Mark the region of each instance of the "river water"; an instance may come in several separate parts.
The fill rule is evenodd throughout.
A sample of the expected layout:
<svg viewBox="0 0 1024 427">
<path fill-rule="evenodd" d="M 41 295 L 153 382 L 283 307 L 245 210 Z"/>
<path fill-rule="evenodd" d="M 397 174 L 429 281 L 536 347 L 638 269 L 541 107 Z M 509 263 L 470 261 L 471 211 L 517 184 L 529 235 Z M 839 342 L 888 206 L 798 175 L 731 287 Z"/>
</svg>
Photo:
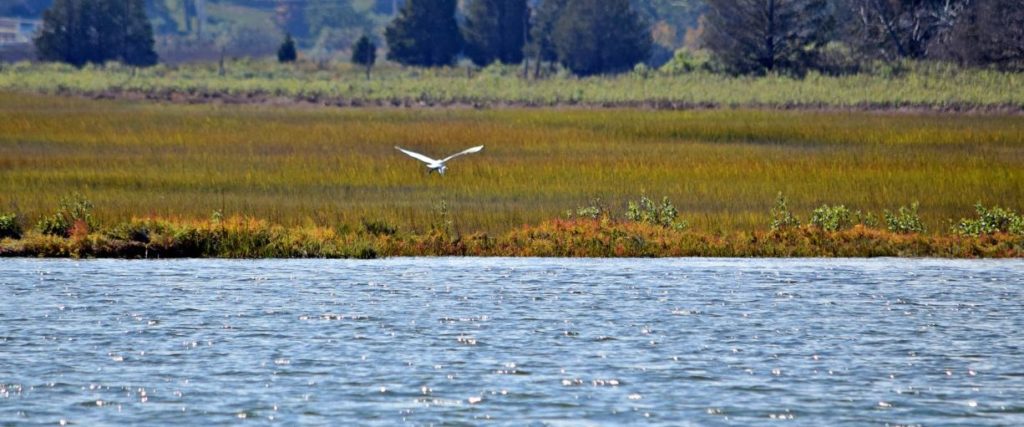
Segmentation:
<svg viewBox="0 0 1024 427">
<path fill-rule="evenodd" d="M 586 425 L 654 424 L 675 425 L 825 424 L 1024 425 L 1024 261 L 876 260 L 598 260 L 441 258 L 364 261 L 285 260 L 275 261 L 184 260 L 180 261 L 58 260 L 0 259 L 0 424 L 235 424 L 240 423 Z"/>
</svg>

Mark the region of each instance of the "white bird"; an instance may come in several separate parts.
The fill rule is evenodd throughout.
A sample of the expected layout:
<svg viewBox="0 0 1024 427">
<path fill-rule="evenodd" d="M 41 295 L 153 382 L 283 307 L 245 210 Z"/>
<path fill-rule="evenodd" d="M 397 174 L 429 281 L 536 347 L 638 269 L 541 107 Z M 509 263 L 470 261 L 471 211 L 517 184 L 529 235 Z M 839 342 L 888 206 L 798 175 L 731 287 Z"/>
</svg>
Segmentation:
<svg viewBox="0 0 1024 427">
<path fill-rule="evenodd" d="M 485 147 L 482 145 L 467 149 L 461 152 L 449 156 L 441 160 L 437 160 L 429 157 L 422 154 L 410 151 L 397 146 L 395 148 L 409 156 L 419 160 L 425 163 L 428 169 L 428 174 L 432 172 L 437 171 L 440 175 L 444 175 L 447 168 L 445 163 L 457 157 L 467 154 L 480 152 Z"/>
</svg>

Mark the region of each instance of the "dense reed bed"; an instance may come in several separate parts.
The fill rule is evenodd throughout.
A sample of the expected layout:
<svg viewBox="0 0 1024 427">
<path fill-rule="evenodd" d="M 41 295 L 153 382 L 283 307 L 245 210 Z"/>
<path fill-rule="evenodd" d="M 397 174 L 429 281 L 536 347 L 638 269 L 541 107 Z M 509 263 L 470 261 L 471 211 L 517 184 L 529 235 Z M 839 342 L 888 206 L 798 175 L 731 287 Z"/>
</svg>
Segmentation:
<svg viewBox="0 0 1024 427">
<path fill-rule="evenodd" d="M 645 193 L 656 199 L 667 196 L 693 228 L 716 233 L 764 229 L 777 192 L 787 195 L 792 210 L 805 218 L 820 204 L 839 204 L 880 217 L 883 211 L 918 201 L 925 226 L 931 232 L 947 231 L 952 220 L 973 214 L 975 202 L 1019 209 L 1024 205 L 1024 121 L 1020 116 L 733 110 L 691 111 L 524 109 L 475 110 L 455 109 L 326 109 L 201 105 L 188 106 L 0 93 L 0 210 L 15 213 L 30 225 L 54 210 L 60 198 L 77 191 L 93 203 L 95 216 L 101 224 L 114 224 L 139 216 L 206 220 L 213 214 L 259 218 L 285 226 L 318 226 L 355 229 L 365 220 L 383 221 L 408 234 L 424 233 L 444 217 L 457 231 L 498 233 L 559 217 L 596 197 L 620 217 L 627 202 Z M 395 144 L 438 156 L 483 143 L 485 152 L 452 162 L 448 176 L 427 175 L 419 163 L 395 151 Z"/>
<path fill-rule="evenodd" d="M 0 90 L 112 97 L 130 96 L 190 102 L 220 101 L 242 103 L 296 101 L 335 105 L 378 106 L 493 105 L 548 106 L 576 105 L 662 108 L 728 106 L 791 108 L 823 108 L 890 109 L 904 107 L 932 109 L 1003 109 L 1019 111 L 1024 107 L 1024 78 L 1019 74 L 960 68 L 946 64 L 919 64 L 883 65 L 862 74 L 835 76 L 813 74 L 799 79 L 782 76 L 736 77 L 706 72 L 674 73 L 645 69 L 617 76 L 579 79 L 563 73 L 537 80 L 521 78 L 521 68 L 496 66 L 480 70 L 457 68 L 427 69 L 404 68 L 391 64 L 379 67 L 372 80 L 365 79 L 360 68 L 345 64 L 312 64 L 283 65 L 267 61 L 240 60 L 228 62 L 222 73 L 217 64 L 206 63 L 136 69 L 113 64 L 76 69 L 67 65 L 22 63 L 0 67 Z"/>
</svg>

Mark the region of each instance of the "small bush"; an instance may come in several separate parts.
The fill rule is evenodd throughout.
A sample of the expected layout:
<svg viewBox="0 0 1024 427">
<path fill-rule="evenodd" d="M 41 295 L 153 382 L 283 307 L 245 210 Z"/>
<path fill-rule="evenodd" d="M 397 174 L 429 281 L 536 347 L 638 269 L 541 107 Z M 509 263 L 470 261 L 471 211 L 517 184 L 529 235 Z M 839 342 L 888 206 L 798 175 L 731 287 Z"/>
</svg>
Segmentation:
<svg viewBox="0 0 1024 427">
<path fill-rule="evenodd" d="M 910 207 L 902 206 L 894 213 L 887 210 L 884 213 L 885 222 L 889 231 L 902 234 L 917 233 L 923 233 L 925 229 L 918 213 L 919 204 L 915 201 Z"/>
<path fill-rule="evenodd" d="M 632 71 L 633 75 L 638 78 L 642 79 L 646 79 L 652 76 L 653 71 L 647 64 L 641 63 L 637 63 L 634 67 Z"/>
<path fill-rule="evenodd" d="M 1013 234 L 1024 235 L 1024 217 L 1020 216 L 1010 209 L 1006 209 L 996 206 L 989 209 L 979 203 L 974 206 L 979 217 L 975 219 L 961 219 L 959 223 L 953 227 L 953 232 L 963 235 L 975 236 L 999 233 L 1009 233 Z"/>
<path fill-rule="evenodd" d="M 777 195 L 775 206 L 770 211 L 771 219 L 770 228 L 771 226 L 771 231 L 776 232 L 791 228 L 795 228 L 800 226 L 799 219 L 789 211 L 787 204 L 787 200 L 780 191 Z"/>
<path fill-rule="evenodd" d="M 570 219 L 576 218 L 587 219 L 598 219 L 607 216 L 607 209 L 599 197 L 591 200 L 590 205 L 578 207 L 575 211 L 570 210 L 566 212 L 566 217 Z"/>
<path fill-rule="evenodd" d="M 825 204 L 813 211 L 810 220 L 811 224 L 825 231 L 837 231 L 846 229 L 851 227 L 853 223 L 851 213 L 844 205 L 830 206 Z"/>
<path fill-rule="evenodd" d="M 668 198 L 664 196 L 659 206 L 646 196 L 642 196 L 639 201 L 629 201 L 627 209 L 626 218 L 631 221 L 661 226 L 667 228 L 685 229 L 688 225 L 685 221 L 676 222 L 678 211 Z"/>
<path fill-rule="evenodd" d="M 70 237 L 72 229 L 77 223 L 81 223 L 76 228 L 80 229 L 84 227 L 88 230 L 92 230 L 96 229 L 96 224 L 91 214 L 91 211 L 93 207 L 92 203 L 80 194 L 76 193 L 71 195 L 63 197 L 60 202 L 58 210 L 51 216 L 47 216 L 41 219 L 36 227 L 39 232 L 43 234 L 64 237 Z"/>
<path fill-rule="evenodd" d="M 16 214 L 10 213 L 12 214 L 0 214 L 0 239 L 7 238 L 20 239 L 22 235 L 22 228 L 19 222 Z"/>
<path fill-rule="evenodd" d="M 674 76 L 680 75 L 701 70 L 709 70 L 710 57 L 705 52 L 695 52 L 684 48 L 675 51 L 673 57 L 659 68 L 662 73 Z"/>
</svg>

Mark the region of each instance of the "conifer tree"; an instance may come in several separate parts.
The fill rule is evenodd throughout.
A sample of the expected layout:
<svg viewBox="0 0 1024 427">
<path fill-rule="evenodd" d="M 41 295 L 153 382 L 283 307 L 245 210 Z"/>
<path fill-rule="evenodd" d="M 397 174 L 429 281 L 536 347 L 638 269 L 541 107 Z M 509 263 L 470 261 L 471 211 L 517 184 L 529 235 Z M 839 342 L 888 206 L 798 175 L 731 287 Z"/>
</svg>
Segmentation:
<svg viewBox="0 0 1024 427">
<path fill-rule="evenodd" d="M 146 13 L 145 5 L 143 0 L 107 0 L 113 3 L 121 5 L 120 13 L 115 12 L 114 16 L 123 17 L 121 31 L 116 30 L 110 31 L 115 34 L 119 34 L 123 43 L 119 54 L 115 53 L 115 57 L 126 64 L 138 66 L 149 66 L 157 63 L 158 57 L 154 49 L 154 39 L 152 25 Z"/>
<path fill-rule="evenodd" d="M 523 49 L 528 23 L 528 11 L 526 0 L 472 0 L 467 6 L 465 23 L 462 34 L 466 45 L 466 55 L 479 67 L 497 61 L 507 64 L 520 63 L 523 58 Z"/>
<path fill-rule="evenodd" d="M 387 58 L 403 64 L 419 66 L 442 66 L 452 64 L 460 50 L 461 40 L 457 23 L 455 19 L 456 0 L 407 0 L 399 14 L 386 29 L 385 34 L 389 50 Z"/>
<path fill-rule="evenodd" d="M 576 74 L 583 75 L 625 71 L 648 58 L 652 48 L 652 40 L 648 26 L 640 16 L 632 9 L 629 0 L 568 0 L 554 28 L 552 39 L 559 61 Z"/>
<path fill-rule="evenodd" d="M 76 66 L 81 66 L 87 63 L 102 63 L 112 60 L 117 60 L 129 65 L 148 66 L 156 63 L 158 57 L 153 49 L 154 41 L 152 27 L 146 15 L 143 0 L 56 0 L 51 7 L 44 12 L 42 28 L 34 41 L 40 59 L 66 62 Z"/>
<path fill-rule="evenodd" d="M 751 73 L 756 74 L 777 71 L 799 74 L 812 66 L 818 51 L 827 43 L 833 24 L 826 0 L 708 0 L 709 6 L 708 24 L 703 41 L 719 63 L 730 72 L 741 74 Z"/>
<path fill-rule="evenodd" d="M 541 62 L 555 62 L 558 58 L 552 36 L 556 24 L 568 0 L 541 0 L 536 7 L 530 30 L 530 42 L 526 47 L 526 51 L 534 60 L 534 77 L 539 77 Z"/>
<path fill-rule="evenodd" d="M 362 35 L 353 47 L 351 61 L 352 63 L 364 66 L 366 71 L 366 78 L 369 79 L 370 77 L 371 70 L 376 60 L 376 45 L 370 40 L 368 36 Z"/>
<path fill-rule="evenodd" d="M 282 44 L 279 48 L 277 53 L 278 61 L 282 63 L 296 62 L 297 58 L 297 53 L 294 40 L 290 34 L 286 34 L 286 37 Z"/>
</svg>

